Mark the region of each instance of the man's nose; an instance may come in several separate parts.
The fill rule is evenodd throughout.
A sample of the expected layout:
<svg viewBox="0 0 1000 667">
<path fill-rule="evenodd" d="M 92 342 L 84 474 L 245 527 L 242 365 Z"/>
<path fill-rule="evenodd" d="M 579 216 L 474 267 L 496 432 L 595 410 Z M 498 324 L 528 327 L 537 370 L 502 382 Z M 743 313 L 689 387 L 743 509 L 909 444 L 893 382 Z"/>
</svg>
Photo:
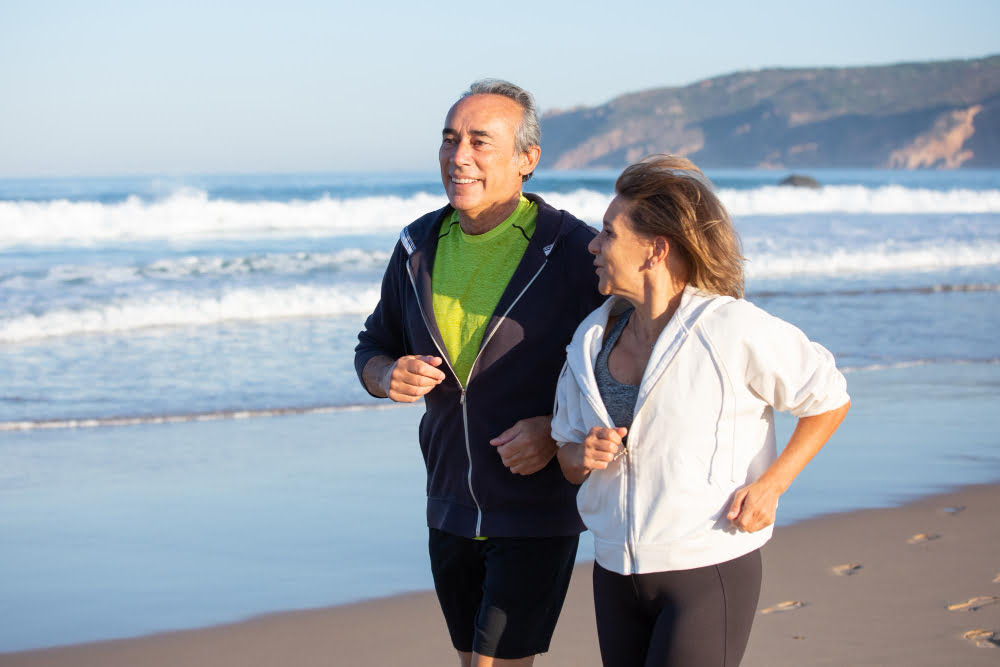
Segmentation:
<svg viewBox="0 0 1000 667">
<path fill-rule="evenodd" d="M 469 164 L 471 160 L 471 153 L 472 155 L 471 145 L 468 141 L 463 140 L 457 143 L 452 159 L 457 164 Z"/>
<path fill-rule="evenodd" d="M 596 255 L 599 253 L 599 237 L 595 236 L 588 244 L 587 249 L 591 254 Z"/>
</svg>

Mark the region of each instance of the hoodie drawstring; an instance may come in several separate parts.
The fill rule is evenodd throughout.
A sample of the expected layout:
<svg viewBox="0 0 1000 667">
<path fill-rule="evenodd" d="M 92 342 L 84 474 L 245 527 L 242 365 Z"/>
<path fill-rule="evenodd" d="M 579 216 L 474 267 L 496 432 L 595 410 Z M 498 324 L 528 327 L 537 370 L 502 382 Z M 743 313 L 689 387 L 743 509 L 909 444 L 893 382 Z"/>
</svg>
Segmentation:
<svg viewBox="0 0 1000 667">
<path fill-rule="evenodd" d="M 722 388 L 723 408 L 716 432 L 716 448 L 712 456 L 708 480 L 711 484 L 715 477 L 716 462 L 721 453 L 724 438 L 721 432 L 723 424 L 728 419 L 730 427 L 729 440 L 729 476 L 731 482 L 737 482 L 736 473 L 736 423 L 735 414 L 736 410 L 735 399 L 736 394 L 726 365 L 706 332 L 702 328 L 701 337 L 706 343 L 722 378 Z"/>
</svg>

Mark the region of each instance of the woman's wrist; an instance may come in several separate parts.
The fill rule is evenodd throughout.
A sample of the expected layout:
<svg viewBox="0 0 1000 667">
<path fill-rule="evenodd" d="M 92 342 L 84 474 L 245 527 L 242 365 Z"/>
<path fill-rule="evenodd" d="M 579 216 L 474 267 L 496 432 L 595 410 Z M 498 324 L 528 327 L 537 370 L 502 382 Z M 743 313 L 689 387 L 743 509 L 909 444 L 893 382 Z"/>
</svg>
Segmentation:
<svg viewBox="0 0 1000 667">
<path fill-rule="evenodd" d="M 578 463 L 576 459 L 580 458 L 578 449 L 582 447 L 582 443 L 563 441 L 557 441 L 558 449 L 556 457 L 565 478 L 572 483 L 578 485 L 583 483 L 589 474 L 590 471 L 583 466 L 582 460 Z"/>
</svg>

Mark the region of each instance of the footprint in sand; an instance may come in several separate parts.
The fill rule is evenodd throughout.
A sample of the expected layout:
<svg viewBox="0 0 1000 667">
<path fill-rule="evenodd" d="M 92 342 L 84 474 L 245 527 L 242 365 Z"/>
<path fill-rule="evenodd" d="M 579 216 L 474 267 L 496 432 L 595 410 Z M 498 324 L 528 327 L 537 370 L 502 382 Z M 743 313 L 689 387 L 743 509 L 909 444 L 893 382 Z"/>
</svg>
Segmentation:
<svg viewBox="0 0 1000 667">
<path fill-rule="evenodd" d="M 973 642 L 977 647 L 984 648 L 1000 648 L 1000 633 L 984 629 L 974 629 L 963 634 L 963 638 Z"/>
<path fill-rule="evenodd" d="M 947 607 L 949 611 L 976 611 L 984 607 L 1000 602 L 1000 596 L 979 596 L 970 599 L 965 602 L 952 604 Z"/>
<path fill-rule="evenodd" d="M 806 606 L 805 602 L 793 600 L 781 602 L 773 606 L 761 610 L 762 614 L 776 613 L 794 610 Z"/>
<path fill-rule="evenodd" d="M 833 566 L 832 570 L 836 575 L 843 576 L 852 576 L 858 573 L 862 568 L 862 564 L 851 563 Z"/>
<path fill-rule="evenodd" d="M 919 533 L 914 535 L 907 540 L 907 544 L 916 544 L 928 542 L 936 540 L 942 537 L 938 534 L 930 533 Z"/>
</svg>

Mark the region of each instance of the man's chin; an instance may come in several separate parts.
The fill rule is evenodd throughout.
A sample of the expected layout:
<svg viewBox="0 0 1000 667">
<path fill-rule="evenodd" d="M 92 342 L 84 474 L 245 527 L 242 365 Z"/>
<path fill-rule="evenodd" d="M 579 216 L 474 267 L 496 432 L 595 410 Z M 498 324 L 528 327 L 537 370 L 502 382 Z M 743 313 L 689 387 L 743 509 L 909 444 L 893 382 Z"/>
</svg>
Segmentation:
<svg viewBox="0 0 1000 667">
<path fill-rule="evenodd" d="M 459 195 L 449 192 L 448 195 L 449 202 L 452 207 L 453 208 L 461 213 L 466 213 L 476 208 L 479 199 L 466 196 Z"/>
</svg>

